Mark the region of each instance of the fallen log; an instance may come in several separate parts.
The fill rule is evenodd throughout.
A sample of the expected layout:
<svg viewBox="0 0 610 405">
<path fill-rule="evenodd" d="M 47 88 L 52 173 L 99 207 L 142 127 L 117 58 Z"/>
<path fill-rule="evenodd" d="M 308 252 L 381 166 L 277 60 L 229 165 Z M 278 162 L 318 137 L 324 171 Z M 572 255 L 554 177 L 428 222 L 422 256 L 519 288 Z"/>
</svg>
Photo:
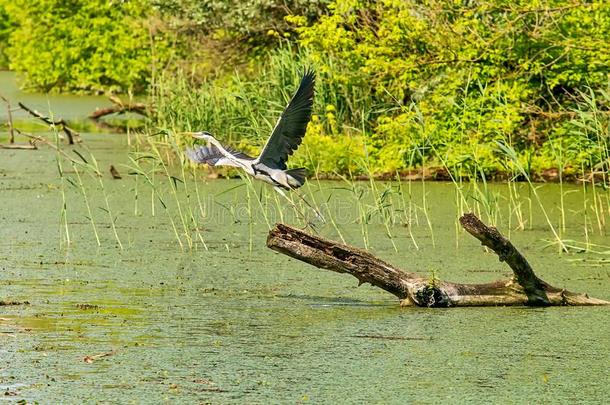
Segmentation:
<svg viewBox="0 0 610 405">
<path fill-rule="evenodd" d="M 513 271 L 514 276 L 509 279 L 480 284 L 465 284 L 442 281 L 401 270 L 363 250 L 322 238 L 284 224 L 278 224 L 268 233 L 267 246 L 274 250 L 318 267 L 340 273 L 350 274 L 359 280 L 359 284 L 368 283 L 383 289 L 398 297 L 402 306 L 439 307 L 468 306 L 506 306 L 519 305 L 536 306 L 583 305 L 610 305 L 609 301 L 592 298 L 585 294 L 574 293 L 560 288 L 553 287 L 537 277 L 524 256 L 495 228 L 487 226 L 473 214 L 466 214 L 459 219 L 464 229 L 497 254 L 500 260 L 506 262 Z"/>
<path fill-rule="evenodd" d="M 101 108 L 97 109 L 89 115 L 89 118 L 93 120 L 98 120 L 108 115 L 116 114 L 119 115 L 124 114 L 129 112 L 134 113 L 141 115 L 145 117 L 148 116 L 148 110 L 145 105 L 140 103 L 135 104 L 121 105 L 115 105 L 111 107 Z"/>
<path fill-rule="evenodd" d="M 119 98 L 113 95 L 112 95 L 107 98 L 115 105 L 109 107 L 97 109 L 89 115 L 89 119 L 100 129 L 117 133 L 125 133 L 128 129 L 127 121 L 120 123 L 114 123 L 102 119 L 110 115 L 122 115 L 126 113 L 134 113 L 146 118 L 153 114 L 154 108 L 143 103 L 124 102 Z"/>
</svg>

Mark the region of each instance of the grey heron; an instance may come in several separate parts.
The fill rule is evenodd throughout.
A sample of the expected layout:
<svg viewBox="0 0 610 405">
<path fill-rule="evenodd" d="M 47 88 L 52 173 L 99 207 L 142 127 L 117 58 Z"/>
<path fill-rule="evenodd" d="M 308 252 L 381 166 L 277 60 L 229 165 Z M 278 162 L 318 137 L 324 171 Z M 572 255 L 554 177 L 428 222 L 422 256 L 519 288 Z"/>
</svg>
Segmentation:
<svg viewBox="0 0 610 405">
<path fill-rule="evenodd" d="M 249 175 L 281 189 L 292 190 L 299 188 L 304 184 L 306 177 L 305 168 L 288 169 L 286 164 L 289 156 L 298 148 L 302 141 L 312 114 L 315 79 L 315 74 L 311 69 L 304 73 L 297 90 L 278 120 L 260 155 L 254 159 L 246 154 L 224 146 L 208 132 L 194 132 L 188 133 L 196 138 L 206 141 L 207 145 L 201 146 L 186 150 L 186 154 L 192 161 L 213 166 L 230 166 L 242 169 Z"/>
</svg>

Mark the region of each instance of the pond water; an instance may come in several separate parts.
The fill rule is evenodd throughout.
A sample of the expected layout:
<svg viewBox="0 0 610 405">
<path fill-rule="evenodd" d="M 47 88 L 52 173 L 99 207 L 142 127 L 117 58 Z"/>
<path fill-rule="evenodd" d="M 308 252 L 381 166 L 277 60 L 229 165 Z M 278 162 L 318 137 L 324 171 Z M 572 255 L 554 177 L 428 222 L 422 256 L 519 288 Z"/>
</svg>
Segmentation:
<svg viewBox="0 0 610 405">
<path fill-rule="evenodd" d="M 47 95 L 21 91 L 16 81 L 16 73 L 8 71 L 0 71 L 0 94 L 10 101 L 13 107 L 17 107 L 17 102 L 21 102 L 45 115 L 52 116 L 56 118 L 72 119 L 83 119 L 98 108 L 107 107 L 111 105 L 107 98 L 102 96 L 90 96 L 63 94 L 51 94 Z M 16 120 L 24 119 L 28 117 L 26 112 L 18 110 L 13 112 L 13 118 Z M 0 121 L 5 121 L 7 117 L 7 112 L 3 103 L 0 103 Z"/>
<path fill-rule="evenodd" d="M 246 187 L 241 180 L 211 180 L 185 173 L 186 184 L 176 182 L 177 192 L 158 174 L 155 193 L 134 171 L 125 137 L 84 133 L 84 146 L 77 146 L 85 158 L 94 154 L 103 177 L 81 174 L 100 241 L 98 247 L 75 171 L 63 160 L 64 178 L 59 177 L 56 152 L 45 148 L 35 151 L 0 150 L 0 300 L 29 301 L 30 305 L 0 306 L 0 392 L 3 400 L 54 403 L 426 403 L 452 402 L 533 403 L 604 403 L 610 395 L 608 372 L 610 345 L 610 308 L 468 308 L 438 309 L 400 308 L 395 297 L 347 276 L 318 269 L 265 249 L 267 226 L 292 210 L 263 186 Z M 469 236 L 456 231 L 455 187 L 451 184 L 414 182 L 409 187 L 417 216 L 410 216 L 410 226 L 385 225 L 379 216 L 372 216 L 367 227 L 358 222 L 364 206 L 353 196 L 370 188 L 369 183 L 357 183 L 351 192 L 345 183 L 312 181 L 309 197 L 328 202 L 328 210 L 336 224 L 319 225 L 320 234 L 362 246 L 405 269 L 463 282 L 484 282 L 508 276 L 510 271 Z M 558 255 L 556 247 L 544 248 L 553 235 L 531 196 L 532 216 L 524 231 L 517 231 L 514 216 L 500 214 L 498 224 L 530 260 L 539 276 L 554 285 L 610 300 L 610 266 L 606 255 L 587 252 Z M 580 186 L 565 186 L 566 234 L 576 240 L 590 240 L 602 254 L 610 241 L 595 228 L 595 214 L 585 210 Z M 558 225 L 559 185 L 543 185 L 537 191 L 554 225 Z M 183 232 L 178 208 L 198 218 L 191 250 Z M 281 209 L 261 217 L 257 196 Z M 111 163 L 122 173 L 122 180 L 112 180 L 107 170 Z M 505 185 L 491 186 L 488 190 L 506 196 Z M 179 247 L 172 221 L 184 246 Z M 62 218 L 63 200 L 66 205 L 66 222 Z M 113 221 L 123 250 L 114 236 Z M 583 217 L 590 221 L 585 235 Z M 66 227 L 72 243 L 66 244 Z M 427 211 L 421 209 L 426 195 Z"/>
</svg>

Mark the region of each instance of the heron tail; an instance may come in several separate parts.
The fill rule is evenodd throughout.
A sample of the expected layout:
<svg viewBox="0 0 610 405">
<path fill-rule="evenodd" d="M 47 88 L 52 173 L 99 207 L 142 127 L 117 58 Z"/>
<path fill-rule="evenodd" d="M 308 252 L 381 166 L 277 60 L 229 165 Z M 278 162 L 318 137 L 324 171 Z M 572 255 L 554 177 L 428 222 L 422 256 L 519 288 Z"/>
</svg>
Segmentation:
<svg viewBox="0 0 610 405">
<path fill-rule="evenodd" d="M 289 181 L 291 186 L 296 189 L 300 187 L 305 183 L 306 179 L 306 169 L 304 168 L 295 168 L 297 169 L 293 169 L 285 170 L 285 173 L 294 179 L 295 181 L 294 183 Z"/>
</svg>

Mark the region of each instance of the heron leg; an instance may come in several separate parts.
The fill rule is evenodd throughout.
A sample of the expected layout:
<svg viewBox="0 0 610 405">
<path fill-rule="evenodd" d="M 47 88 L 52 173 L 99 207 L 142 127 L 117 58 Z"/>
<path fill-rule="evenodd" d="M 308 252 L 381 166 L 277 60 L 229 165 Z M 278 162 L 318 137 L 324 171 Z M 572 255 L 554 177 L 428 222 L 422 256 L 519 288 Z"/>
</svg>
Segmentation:
<svg viewBox="0 0 610 405">
<path fill-rule="evenodd" d="M 309 203 L 305 198 L 305 197 L 300 194 L 297 190 L 293 190 L 293 193 L 297 195 L 315 214 L 317 219 L 319 219 L 322 223 L 326 223 L 326 221 L 324 217 L 320 211 Z"/>
<path fill-rule="evenodd" d="M 305 225 L 303 229 L 310 228 L 316 233 L 317 233 L 317 231 L 315 227 L 315 224 L 308 220 L 306 216 L 303 213 L 292 200 L 286 194 L 282 189 L 274 185 L 274 189 L 289 202 L 299 217 L 304 221 Z"/>
</svg>

